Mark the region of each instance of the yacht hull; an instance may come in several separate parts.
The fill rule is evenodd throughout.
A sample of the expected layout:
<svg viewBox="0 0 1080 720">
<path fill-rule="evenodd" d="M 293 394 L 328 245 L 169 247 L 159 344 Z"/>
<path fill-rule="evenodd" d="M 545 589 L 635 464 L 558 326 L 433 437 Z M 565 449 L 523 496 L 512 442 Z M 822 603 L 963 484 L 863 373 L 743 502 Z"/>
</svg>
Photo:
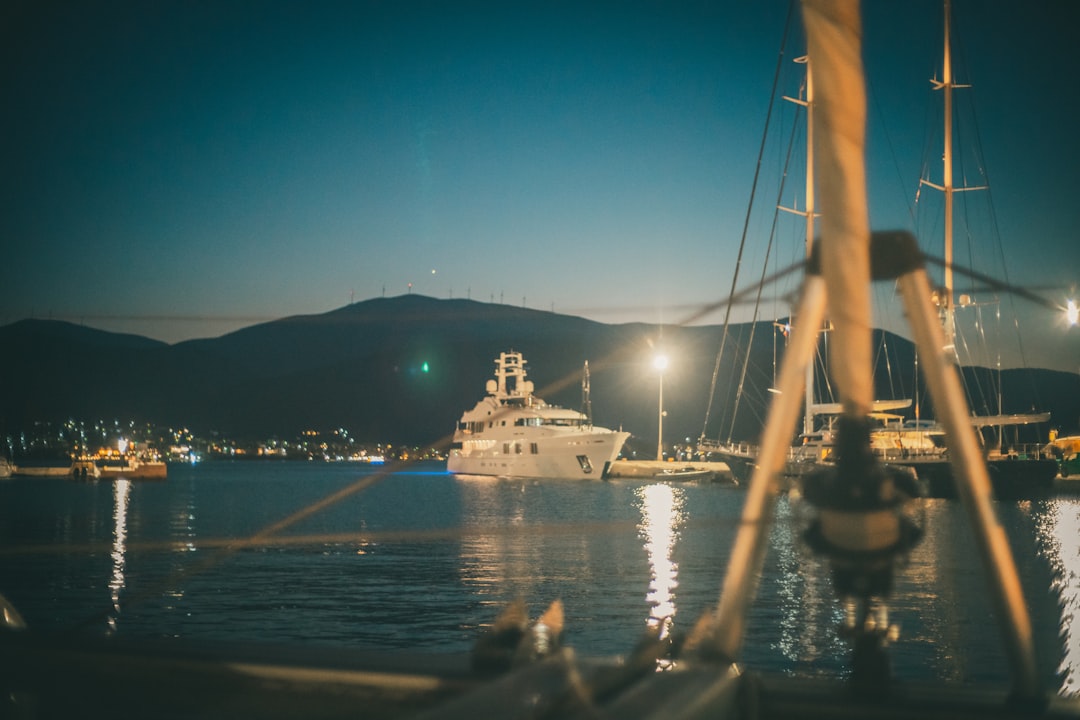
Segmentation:
<svg viewBox="0 0 1080 720">
<path fill-rule="evenodd" d="M 521 437 L 505 440 L 464 441 L 462 448 L 453 448 L 447 462 L 447 471 L 458 474 L 569 479 L 604 479 L 629 435 L 625 432 L 606 431 L 592 433 L 584 432 L 562 437 L 532 439 Z"/>
<path fill-rule="evenodd" d="M 539 478 L 580 479 L 604 479 L 630 433 L 593 425 L 589 416 L 581 412 L 551 405 L 533 394 L 533 382 L 526 380 L 525 360 L 518 351 L 501 352 L 495 360 L 495 377 L 487 382 L 487 396 L 463 414 L 456 428 L 447 463 L 448 471 L 455 474 Z M 588 372 L 586 363 L 583 381 L 583 406 L 588 406 Z"/>
<path fill-rule="evenodd" d="M 987 467 L 994 498 L 1000 500 L 1023 500 L 1044 498 L 1053 494 L 1055 489 L 1055 479 L 1058 471 L 1057 464 L 1052 458 L 1024 459 L 1006 459 L 987 460 Z M 957 487 L 951 464 L 945 459 L 915 458 L 903 461 L 888 460 L 889 464 L 912 468 L 922 483 L 928 497 L 954 499 L 958 497 Z"/>
<path fill-rule="evenodd" d="M 1058 465 L 1052 457 L 1040 458 L 1011 458 L 991 459 L 986 461 L 994 497 L 1000 500 L 1023 500 L 1044 498 L 1054 494 Z M 951 465 L 945 456 L 913 456 L 903 459 L 889 457 L 881 459 L 885 464 L 909 469 L 914 472 L 925 492 L 927 498 L 958 499 L 957 487 Z M 709 456 L 719 458 L 728 464 L 734 477 L 741 483 L 748 482 L 756 463 L 756 452 L 736 452 L 712 451 Z M 803 475 L 823 465 L 811 460 L 796 460 L 788 458 L 781 479 L 788 483 L 797 482 Z"/>
</svg>

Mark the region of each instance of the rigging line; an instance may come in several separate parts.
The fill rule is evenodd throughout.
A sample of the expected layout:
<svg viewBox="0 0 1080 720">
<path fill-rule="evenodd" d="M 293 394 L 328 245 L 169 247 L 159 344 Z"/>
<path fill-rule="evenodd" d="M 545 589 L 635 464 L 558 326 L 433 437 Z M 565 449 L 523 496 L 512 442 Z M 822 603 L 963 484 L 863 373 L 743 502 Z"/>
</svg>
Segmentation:
<svg viewBox="0 0 1080 720">
<path fill-rule="evenodd" d="M 763 156 L 765 152 L 769 126 L 772 118 L 785 54 L 788 35 L 791 26 L 795 1 L 791 0 L 789 6 L 773 81 L 773 85 L 767 110 L 765 123 L 751 187 L 750 198 L 748 205 L 731 285 L 730 297 L 734 296 L 738 281 L 742 259 L 745 248 L 753 205 L 760 174 Z M 731 303 L 725 311 L 724 328 L 714 367 L 704 421 L 700 439 L 705 438 L 711 413 L 720 366 L 727 337 L 730 320 Z"/>
<path fill-rule="evenodd" d="M 776 229 L 780 212 L 779 208 L 785 191 L 788 174 L 786 169 L 790 166 L 791 157 L 794 147 L 799 115 L 802 110 L 802 106 L 796 106 L 796 116 L 793 122 L 784 164 L 785 168 L 777 195 L 777 200 L 774 206 L 773 217 L 768 241 L 756 298 L 750 332 L 732 412 L 730 413 L 727 442 L 731 443 L 736 417 L 742 397 L 751 350 L 759 315 L 761 295 L 763 284 L 776 235 Z"/>
<path fill-rule="evenodd" d="M 834 401 L 838 394 L 833 392 L 831 382 L 832 378 L 828 369 L 827 360 L 829 356 L 828 342 L 829 336 L 828 332 L 822 331 L 820 334 L 822 341 L 821 346 L 816 348 L 811 362 L 814 363 L 815 372 L 820 368 L 825 387 L 820 397 L 828 397 L 830 402 Z M 816 381 L 814 385 L 820 385 Z M 825 325 L 828 326 L 828 320 Z"/>
<path fill-rule="evenodd" d="M 900 169 L 900 165 L 892 137 L 884 120 L 885 114 L 881 108 L 880 99 L 877 93 L 873 91 L 872 83 L 867 79 L 868 94 L 873 100 L 875 116 L 882 118 L 879 122 L 884 131 L 886 142 L 899 186 L 902 190 L 906 183 L 904 176 Z M 912 203 L 906 203 L 906 207 L 911 223 L 911 227 L 916 227 L 915 211 Z"/>
<path fill-rule="evenodd" d="M 130 553 L 253 549 L 355 544 L 418 543 L 472 539 L 480 537 L 515 537 L 526 533 L 530 536 L 564 536 L 571 531 L 592 534 L 604 534 L 637 530 L 641 523 L 637 520 L 611 520 L 607 521 L 532 524 L 528 525 L 473 525 L 431 529 L 358 531 L 277 536 L 272 538 L 208 538 L 193 542 L 174 540 L 136 542 L 126 544 L 126 551 Z M 71 544 L 58 543 L 0 548 L 0 556 L 30 557 L 79 553 L 102 553 L 112 550 L 111 542 Z M 686 519 L 682 527 L 713 528 L 727 528 L 735 517 Z"/>
<path fill-rule="evenodd" d="M 988 170 L 985 162 L 981 162 L 982 166 L 982 173 L 985 178 L 987 203 L 989 207 L 989 216 L 992 236 L 995 242 L 1000 261 L 1005 282 L 1009 283 L 1008 263 L 1006 258 L 998 224 Z M 1013 296 L 1009 294 L 1008 299 L 1019 353 L 1023 367 L 1029 367 L 1027 360 Z M 979 126 L 977 113 L 971 112 L 971 119 L 979 161 L 985 157 L 982 146 L 981 131 Z M 1035 383 L 1029 375 L 1029 389 L 1038 400 L 1039 394 Z M 974 105 L 974 88 L 971 93 L 972 97 L 972 105 Z"/>
<path fill-rule="evenodd" d="M 84 313 L 60 311 L 62 312 L 50 312 L 44 315 L 33 311 L 25 319 L 45 319 L 63 321 L 81 325 L 88 321 L 114 321 L 216 323 L 226 324 L 245 323 L 259 323 L 268 322 L 280 319 L 269 315 L 226 315 L 208 314 L 106 313 Z"/>
<path fill-rule="evenodd" d="M 974 406 L 977 401 L 981 403 L 985 413 L 987 411 L 986 400 L 986 393 L 980 380 L 978 373 L 972 373 L 971 382 L 974 386 L 974 390 L 969 386 L 969 382 L 966 373 L 960 373 L 960 379 L 970 405 Z M 970 363 L 973 356 L 972 350 L 970 350 L 967 333 L 958 327 L 955 338 L 962 346 L 964 355 Z M 959 360 L 960 347 L 956 348 L 956 355 Z"/>
<path fill-rule="evenodd" d="M 888 360 L 890 368 L 890 386 L 894 398 L 902 398 L 910 395 L 914 395 L 914 390 L 910 391 L 907 390 L 906 377 L 902 372 L 897 371 L 894 377 L 891 367 L 892 360 L 896 360 L 898 368 L 900 357 L 898 344 L 890 344 L 886 352 L 886 356 Z M 894 378 L 896 389 L 892 389 L 894 386 Z M 913 384 L 914 382 L 914 371 L 913 373 Z"/>
<path fill-rule="evenodd" d="M 987 367 L 991 368 L 996 366 L 1000 371 L 1000 344 L 998 342 L 996 363 L 991 363 L 991 351 L 987 341 L 987 335 L 981 305 L 976 303 L 975 308 L 976 338 L 979 342 L 978 350 L 982 359 Z M 980 394 L 980 399 L 986 409 L 986 414 L 996 413 L 1000 415 L 1000 409 L 996 410 L 991 409 L 992 394 L 1000 396 L 1000 372 L 996 377 L 992 372 L 986 380 L 987 389 L 983 389 L 983 383 L 977 380 L 977 388 Z"/>
<path fill-rule="evenodd" d="M 876 367 L 878 363 L 884 361 L 886 374 L 888 380 L 890 396 L 896 398 L 896 392 L 889 353 L 889 347 L 884 333 L 882 333 L 880 343 L 878 344 L 877 355 L 874 360 L 874 366 Z"/>
<path fill-rule="evenodd" d="M 988 290 L 1002 292 L 1028 301 L 1040 307 L 1057 312 L 1064 312 L 1065 308 L 1059 304 L 1043 297 L 1032 291 L 974 270 L 954 262 L 952 268 L 954 273 L 985 283 Z M 928 264 L 940 268 L 944 268 L 946 264 L 942 258 L 924 253 L 923 260 Z"/>
<path fill-rule="evenodd" d="M 749 286 L 737 292 L 730 298 L 701 306 L 698 310 L 675 323 L 678 326 L 689 325 L 706 316 L 726 307 L 744 302 L 747 297 L 756 292 L 760 285 L 768 286 L 778 282 L 786 277 L 804 270 L 808 262 L 803 259 L 769 275 L 760 282 Z"/>
</svg>

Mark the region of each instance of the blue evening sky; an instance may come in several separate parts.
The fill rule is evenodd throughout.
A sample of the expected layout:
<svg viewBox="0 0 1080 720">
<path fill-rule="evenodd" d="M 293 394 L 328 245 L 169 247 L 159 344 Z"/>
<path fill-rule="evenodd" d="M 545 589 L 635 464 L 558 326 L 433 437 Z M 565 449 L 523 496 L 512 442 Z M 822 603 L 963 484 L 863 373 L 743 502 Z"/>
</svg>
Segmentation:
<svg viewBox="0 0 1080 720">
<path fill-rule="evenodd" d="M 330 310 L 355 300 L 409 293 L 519 304 L 610 322 L 677 322 L 694 308 L 725 297 L 731 282 L 789 8 L 788 2 L 299 2 L 266 1 L 46 2 L 23 0 L 0 11 L 0 198 L 0 325 L 26 317 L 54 317 L 167 340 L 216 336 L 257 321 Z M 958 63 L 972 95 L 1002 248 L 988 251 L 998 265 L 984 270 L 1063 302 L 1079 280 L 1080 148 L 1072 67 L 1080 5 L 1069 0 L 1023 2 L 955 0 Z M 923 231 L 910 211 L 924 163 L 940 179 L 940 136 L 929 78 L 941 67 L 942 8 L 936 0 L 865 2 L 864 43 L 870 95 L 868 160 L 872 226 Z M 1052 312 L 1023 309 L 1029 365 L 1080 371 L 1080 330 L 1066 331 Z M 758 279 L 771 220 L 752 221 L 740 287 Z M 797 94 L 803 67 L 789 61 L 804 52 L 797 7 L 781 70 L 782 93 Z M 774 205 L 783 151 L 769 145 L 757 202 Z M 779 103 L 772 130 L 786 142 L 796 116 L 793 104 Z M 885 325 L 895 299 L 879 292 Z M 785 264 L 799 253 L 777 249 L 772 262 Z M 791 185 L 783 197 L 801 202 L 801 186 Z"/>
</svg>

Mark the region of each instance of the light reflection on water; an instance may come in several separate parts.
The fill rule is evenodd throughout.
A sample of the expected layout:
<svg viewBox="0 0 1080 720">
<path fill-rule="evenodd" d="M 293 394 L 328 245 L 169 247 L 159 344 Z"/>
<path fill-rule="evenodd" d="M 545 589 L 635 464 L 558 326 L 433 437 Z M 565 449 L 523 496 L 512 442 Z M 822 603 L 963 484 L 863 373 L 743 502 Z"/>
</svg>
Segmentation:
<svg viewBox="0 0 1080 720">
<path fill-rule="evenodd" d="M 114 522 L 113 543 L 111 555 L 112 561 L 112 573 L 109 583 L 110 593 L 113 611 L 108 618 L 109 629 L 115 632 L 118 615 L 120 611 L 120 594 L 125 585 L 125 578 L 124 573 L 125 563 L 127 528 L 127 513 L 131 482 L 124 478 L 119 478 L 113 483 L 114 497 L 114 507 L 113 518 Z"/>
<path fill-rule="evenodd" d="M 1062 615 L 1061 630 L 1063 652 L 1057 671 L 1062 679 L 1062 692 L 1066 694 L 1080 694 L 1080 506 L 1060 501 L 1050 502 L 1045 512 L 1041 514 L 1036 525 L 1041 552 L 1049 563 L 1052 574 L 1050 590 L 1058 601 Z"/>
<path fill-rule="evenodd" d="M 667 637 L 672 630 L 676 613 L 675 591 L 678 586 L 678 565 L 673 558 L 673 552 L 678 536 L 678 529 L 684 520 L 682 511 L 685 500 L 685 489 L 664 483 L 642 485 L 634 491 L 641 513 L 639 531 L 642 536 L 650 570 L 650 581 L 646 598 L 650 611 L 647 623 L 651 626 L 659 626 L 661 638 Z"/>
<path fill-rule="evenodd" d="M 774 572 L 780 610 L 778 638 L 773 646 L 789 661 L 802 667 L 809 667 L 827 654 L 834 656 L 843 654 L 844 646 L 833 631 L 842 620 L 842 611 L 834 599 L 825 564 L 817 558 L 800 542 L 799 537 L 806 527 L 806 520 L 801 513 L 808 511 L 804 503 L 781 496 L 777 503 L 770 541 L 776 564 Z"/>
<path fill-rule="evenodd" d="M 223 553 L 204 544 L 210 538 L 244 538 L 372 472 L 341 464 L 210 464 L 172 468 L 165 483 L 79 483 L 37 480 L 0 482 L 0 588 L 33 628 L 64 631 L 107 610 L 118 635 L 313 643 L 439 652 L 465 652 L 506 602 L 523 596 L 534 617 L 556 597 L 567 607 L 566 641 L 582 656 L 626 653 L 650 622 L 677 636 L 716 604 L 745 491 L 695 483 L 523 481 L 453 477 L 435 470 L 395 474 L 286 532 L 313 539 Z M 926 536 L 897 575 L 890 617 L 902 627 L 900 641 L 891 648 L 897 677 L 1002 683 L 1008 675 L 971 534 L 960 505 L 944 500 L 926 502 Z M 743 661 L 747 667 L 801 675 L 843 675 L 849 651 L 834 633 L 841 614 L 824 564 L 804 549 L 799 507 L 780 499 L 757 601 L 750 611 Z M 1043 674 L 1053 687 L 1077 693 L 1080 669 L 1080 611 L 1080 497 L 1000 505 L 1001 519 L 1014 548 L 1030 607 Z M 67 546 L 47 553 L 20 554 L 20 548 L 61 543 Z"/>
</svg>

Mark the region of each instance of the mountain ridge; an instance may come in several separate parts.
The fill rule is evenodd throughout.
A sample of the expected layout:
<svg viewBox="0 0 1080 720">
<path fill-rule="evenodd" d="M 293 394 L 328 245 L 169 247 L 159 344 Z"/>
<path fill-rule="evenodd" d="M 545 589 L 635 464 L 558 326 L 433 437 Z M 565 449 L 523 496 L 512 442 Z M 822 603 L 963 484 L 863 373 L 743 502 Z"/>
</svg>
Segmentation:
<svg viewBox="0 0 1080 720">
<path fill-rule="evenodd" d="M 164 425 L 197 427 L 242 436 L 286 434 L 309 428 L 345 427 L 359 439 L 427 444 L 449 435 L 461 412 L 481 398 L 498 352 L 513 349 L 523 353 L 539 396 L 574 409 L 581 406 L 581 369 L 589 361 L 594 419 L 597 424 L 625 428 L 637 437 L 656 442 L 659 381 L 650 360 L 660 336 L 673 363 L 664 376 L 665 441 L 694 441 L 701 434 L 722 327 L 601 323 L 576 316 L 464 299 L 439 299 L 412 294 L 353 303 L 321 314 L 292 316 L 247 327 L 216 338 L 190 340 L 173 344 L 51 320 L 21 320 L 0 329 L 0 430 L 24 427 L 36 421 L 109 418 L 135 419 Z M 773 356 L 782 357 L 782 338 L 775 347 L 772 323 L 761 322 L 754 332 L 749 363 L 727 355 L 718 373 L 719 387 L 707 434 L 753 440 L 758 434 L 772 382 Z M 1047 370 L 1001 371 L 1006 413 L 1050 409 L 1054 426 L 1073 432 L 1080 419 L 1080 381 L 1071 374 Z M 912 397 L 915 387 L 914 368 L 912 343 L 889 333 L 875 331 L 880 366 L 892 365 L 895 375 L 877 378 L 879 396 Z M 728 348 L 740 348 L 750 341 L 750 323 L 730 327 Z M 741 377 L 744 393 L 733 427 L 726 427 Z M 992 373 L 984 368 L 964 368 L 967 377 L 984 384 Z M 989 400 L 972 404 L 974 412 L 994 413 Z"/>
</svg>

